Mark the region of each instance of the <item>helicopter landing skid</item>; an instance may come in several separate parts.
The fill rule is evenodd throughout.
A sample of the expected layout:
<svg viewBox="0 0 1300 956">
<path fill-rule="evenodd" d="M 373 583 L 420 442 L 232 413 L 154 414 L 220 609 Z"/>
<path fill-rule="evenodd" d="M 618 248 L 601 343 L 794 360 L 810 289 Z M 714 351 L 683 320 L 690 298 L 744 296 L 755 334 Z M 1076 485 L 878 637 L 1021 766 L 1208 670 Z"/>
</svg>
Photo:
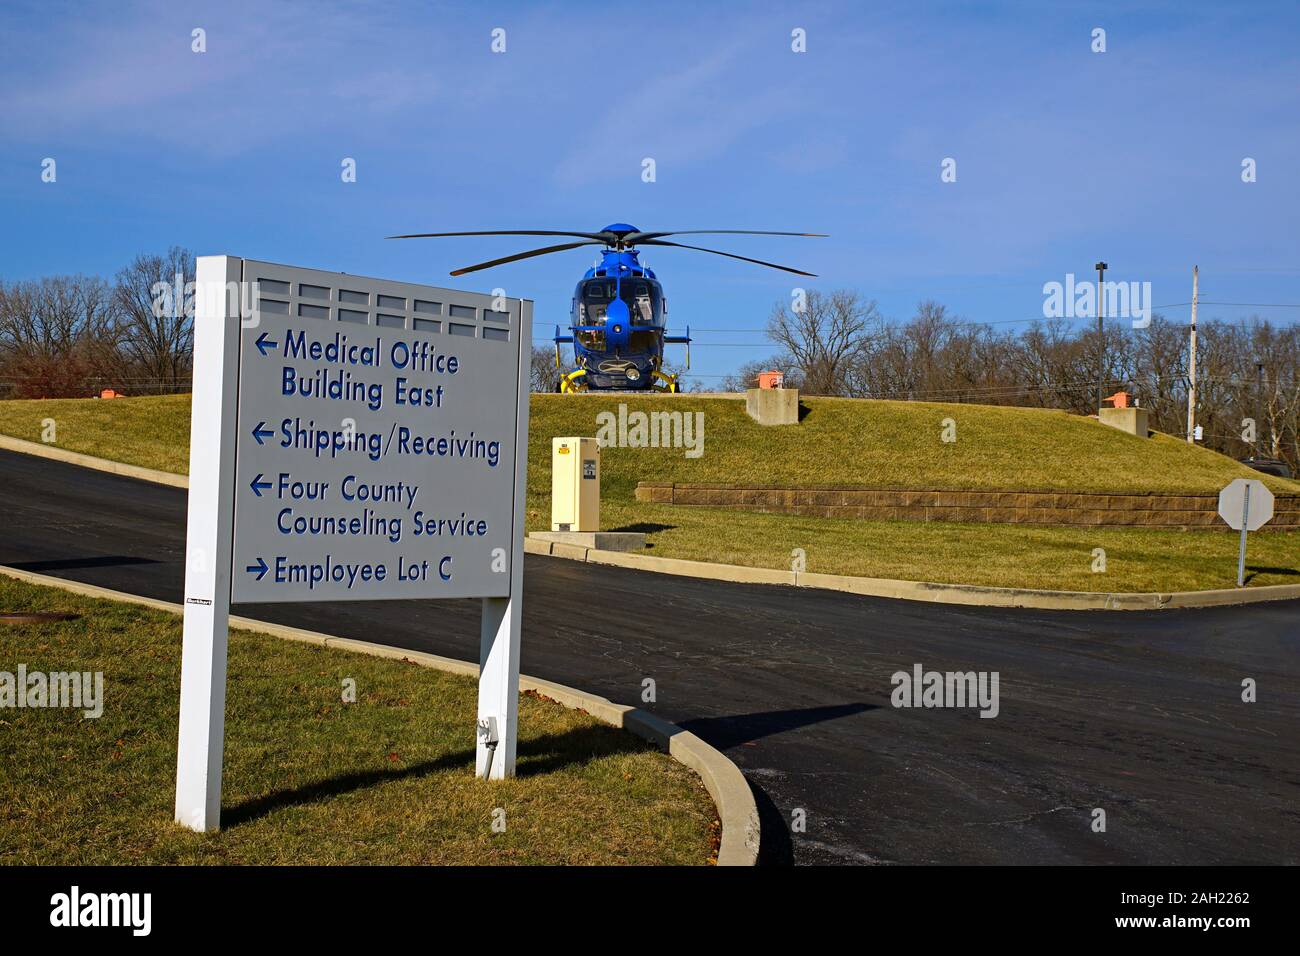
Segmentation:
<svg viewBox="0 0 1300 956">
<path fill-rule="evenodd" d="M 559 390 L 562 393 L 585 392 L 590 388 L 583 380 L 587 374 L 585 369 L 576 369 L 560 377 Z"/>
<path fill-rule="evenodd" d="M 648 389 L 642 389 L 614 390 L 606 389 L 603 391 L 620 391 L 644 393 L 648 391 L 663 393 L 677 393 L 681 391 L 676 376 L 656 370 L 653 374 L 654 384 Z M 584 381 L 587 374 L 586 369 L 575 369 L 561 377 L 558 390 L 562 393 L 575 393 L 591 391 L 591 387 Z"/>
<path fill-rule="evenodd" d="M 656 370 L 653 374 L 656 383 L 652 386 L 653 390 L 662 392 L 677 393 L 680 391 L 676 375 L 666 373 Z"/>
</svg>

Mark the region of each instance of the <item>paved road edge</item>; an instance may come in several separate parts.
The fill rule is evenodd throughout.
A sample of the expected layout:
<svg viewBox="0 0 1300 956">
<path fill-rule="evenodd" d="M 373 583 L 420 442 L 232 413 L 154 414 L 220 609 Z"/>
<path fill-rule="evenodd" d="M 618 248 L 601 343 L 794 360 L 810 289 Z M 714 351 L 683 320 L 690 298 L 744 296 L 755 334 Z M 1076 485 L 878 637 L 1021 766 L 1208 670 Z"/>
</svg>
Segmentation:
<svg viewBox="0 0 1300 956">
<path fill-rule="evenodd" d="M 525 538 L 525 552 L 654 572 L 740 583 L 777 584 L 825 589 L 868 596 L 973 606 L 1014 607 L 1051 610 L 1147 610 L 1238 605 L 1300 598 L 1300 584 L 1263 586 L 1255 588 L 1172 592 L 1071 592 L 961 585 L 787 571 L 604 551 L 555 542 L 544 542 Z M 179 488 L 188 488 L 188 477 L 91 456 L 0 434 L 0 448 Z"/>
<path fill-rule="evenodd" d="M 722 829 L 717 865 L 722 866 L 754 866 L 757 862 L 760 840 L 759 816 L 753 793 L 739 768 L 721 752 L 693 734 L 647 711 L 613 702 L 604 697 L 547 680 L 520 675 L 519 691 L 532 691 L 645 739 L 699 776 L 717 809 Z M 428 668 L 476 678 L 480 669 L 476 664 L 429 653 L 408 650 L 231 615 L 230 628 L 267 634 L 275 637 L 384 658 L 409 661 Z M 181 615 L 184 609 L 178 604 L 0 565 L 0 574 L 29 583 L 57 588 L 82 596 L 130 603 Z"/>
<path fill-rule="evenodd" d="M 58 461 L 92 469 L 179 488 L 188 488 L 188 476 L 137 466 L 66 450 L 55 446 L 20 439 L 12 436 L 0 434 L 0 449 Z"/>
</svg>

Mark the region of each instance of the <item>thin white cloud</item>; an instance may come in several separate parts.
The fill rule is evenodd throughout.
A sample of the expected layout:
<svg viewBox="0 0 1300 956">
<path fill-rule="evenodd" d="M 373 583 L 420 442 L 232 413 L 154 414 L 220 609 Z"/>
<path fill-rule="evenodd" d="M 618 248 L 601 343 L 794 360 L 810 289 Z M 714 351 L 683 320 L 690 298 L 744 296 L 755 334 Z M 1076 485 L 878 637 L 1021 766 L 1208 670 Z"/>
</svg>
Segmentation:
<svg viewBox="0 0 1300 956">
<path fill-rule="evenodd" d="M 234 4 L 180 13 L 168 5 L 142 5 L 112 10 L 112 14 L 53 21 L 47 16 L 5 23 L 10 49 L 0 69 L 7 95 L 0 101 L 0 122 L 13 140 L 139 141 L 143 144 L 175 143 L 179 138 L 217 154 L 237 153 L 267 143 L 267 136 L 305 133 L 325 129 L 342 119 L 359 119 L 418 108 L 437 99 L 444 85 L 429 62 L 410 58 L 411 49 L 384 50 L 394 28 L 379 12 L 353 7 L 299 7 L 271 4 Z M 207 52 L 192 52 L 191 29 L 205 29 Z"/>
<path fill-rule="evenodd" d="M 745 30 L 732 29 L 720 36 L 687 34 L 693 41 L 685 44 L 642 30 L 636 46 L 649 54 L 641 58 L 649 65 L 628 78 L 622 90 L 614 75 L 608 101 L 597 98 L 593 120 L 582 124 L 575 143 L 557 163 L 553 177 L 560 186 L 582 186 L 620 176 L 636 175 L 644 158 L 651 157 L 662 170 L 655 175 L 669 175 L 673 169 L 718 158 L 749 132 L 795 117 L 808 103 L 809 93 L 773 77 L 755 76 L 754 69 L 764 45 L 784 43 L 780 30 L 752 24 Z"/>
</svg>

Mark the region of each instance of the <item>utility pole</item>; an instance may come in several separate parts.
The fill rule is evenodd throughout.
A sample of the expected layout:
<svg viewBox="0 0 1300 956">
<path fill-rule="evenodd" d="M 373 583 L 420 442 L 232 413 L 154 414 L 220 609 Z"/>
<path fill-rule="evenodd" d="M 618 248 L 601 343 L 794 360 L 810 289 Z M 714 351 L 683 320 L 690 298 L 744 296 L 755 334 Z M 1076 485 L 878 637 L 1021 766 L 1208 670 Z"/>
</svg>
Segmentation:
<svg viewBox="0 0 1300 956">
<path fill-rule="evenodd" d="M 1197 317 L 1198 291 L 1198 266 L 1193 267 L 1193 291 L 1191 307 L 1190 344 L 1187 431 L 1186 439 L 1188 443 L 1194 443 L 1195 417 L 1197 398 L 1196 367 L 1197 335 L 1196 323 Z"/>
<path fill-rule="evenodd" d="M 1104 273 L 1108 266 L 1105 261 L 1098 261 L 1095 265 L 1098 274 L 1097 291 L 1098 362 L 1096 390 L 1096 406 L 1099 415 L 1102 406 L 1104 389 L 1103 385 L 1105 354 L 1104 329 Z"/>
<path fill-rule="evenodd" d="M 1258 419 L 1255 431 L 1255 439 L 1253 453 L 1256 458 L 1262 457 L 1260 450 L 1261 429 L 1268 418 L 1266 405 L 1264 399 L 1264 363 L 1257 360 L 1257 393 Z M 1270 428 L 1270 436 L 1269 453 L 1270 457 L 1274 457 L 1271 440 L 1272 433 Z"/>
</svg>

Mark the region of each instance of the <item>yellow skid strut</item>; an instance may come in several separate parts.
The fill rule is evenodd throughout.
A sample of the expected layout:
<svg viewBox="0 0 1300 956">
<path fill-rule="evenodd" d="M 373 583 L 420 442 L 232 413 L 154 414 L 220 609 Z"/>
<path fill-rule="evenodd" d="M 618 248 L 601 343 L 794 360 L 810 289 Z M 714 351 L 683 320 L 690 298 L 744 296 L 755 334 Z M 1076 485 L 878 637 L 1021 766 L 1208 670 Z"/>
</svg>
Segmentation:
<svg viewBox="0 0 1300 956">
<path fill-rule="evenodd" d="M 679 392 L 679 387 L 676 376 L 656 370 L 653 374 L 656 381 L 654 386 L 655 390 L 664 392 L 675 393 Z"/>
<path fill-rule="evenodd" d="M 576 392 L 580 392 L 588 390 L 588 385 L 582 380 L 587 374 L 586 369 L 576 369 L 562 376 L 560 383 L 560 389 L 562 393 Z"/>
</svg>

